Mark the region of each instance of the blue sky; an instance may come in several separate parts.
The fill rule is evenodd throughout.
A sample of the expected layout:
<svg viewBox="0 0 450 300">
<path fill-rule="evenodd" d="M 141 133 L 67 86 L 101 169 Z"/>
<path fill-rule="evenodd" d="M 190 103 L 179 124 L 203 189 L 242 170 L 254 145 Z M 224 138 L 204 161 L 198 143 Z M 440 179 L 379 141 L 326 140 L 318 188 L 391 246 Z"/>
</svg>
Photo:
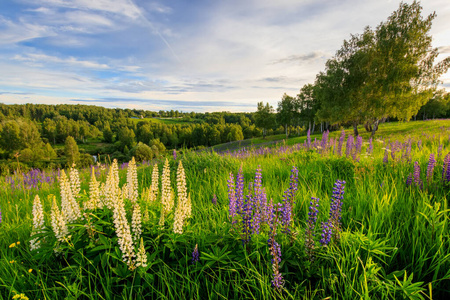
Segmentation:
<svg viewBox="0 0 450 300">
<path fill-rule="evenodd" d="M 255 111 L 258 101 L 270 102 L 275 108 L 284 93 L 295 95 L 304 84 L 313 82 L 316 74 L 324 69 L 324 64 L 351 34 L 361 33 L 366 25 L 374 27 L 398 8 L 399 2 L 383 0 L 276 0 L 183 1 L 173 0 L 160 1 L 140 0 L 0 0 L 0 103 L 92 104 L 109 107 L 134 108 L 151 110 L 210 111 Z M 432 31 L 434 46 L 440 49 L 439 60 L 450 55 L 450 2 L 446 0 L 422 0 L 423 14 L 437 12 Z M 442 77 L 445 87 L 450 91 L 450 73 Z"/>
</svg>

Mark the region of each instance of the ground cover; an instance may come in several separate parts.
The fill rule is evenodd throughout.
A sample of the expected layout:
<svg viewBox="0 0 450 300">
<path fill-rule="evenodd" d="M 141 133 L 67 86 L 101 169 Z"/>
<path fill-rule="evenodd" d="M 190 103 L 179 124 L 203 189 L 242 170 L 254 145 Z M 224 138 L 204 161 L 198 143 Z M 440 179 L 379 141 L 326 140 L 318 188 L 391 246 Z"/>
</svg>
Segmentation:
<svg viewBox="0 0 450 300">
<path fill-rule="evenodd" d="M 168 164 L 172 193 L 166 180 L 162 182 L 164 160 L 137 165 L 137 200 L 133 195 L 134 185 L 129 164 L 120 165 L 115 172 L 106 165 L 95 166 L 94 173 L 97 181 L 115 189 L 100 188 L 100 198 L 104 205 L 93 205 L 92 174 L 90 169 L 79 170 L 80 186 L 75 183 L 61 193 L 58 171 L 3 179 L 0 200 L 2 219 L 0 226 L 0 296 L 6 300 L 20 294 L 31 299 L 126 299 L 152 298 L 237 299 L 248 298 L 323 299 L 328 297 L 342 299 L 444 299 L 450 291 L 450 254 L 448 194 L 450 177 L 449 154 L 450 120 L 383 124 L 372 141 L 362 131 L 362 140 L 348 135 L 352 131 L 339 131 L 318 136 L 294 138 L 271 148 L 247 148 L 221 153 L 185 151 L 182 155 L 171 155 Z M 68 223 L 67 233 L 58 238 L 55 233 L 56 223 L 52 221 L 53 198 L 61 212 L 68 208 L 62 198 L 72 190 L 83 214 Z M 123 210 L 131 233 L 132 248 L 126 248 L 117 229 L 117 221 Z M 138 266 L 141 241 L 136 237 L 136 204 L 139 204 L 146 266 Z M 38 215 L 32 205 L 38 194 L 43 206 L 44 226 L 33 230 L 34 216 Z M 133 249 L 135 257 L 124 262 L 125 249 Z M 180 161 L 185 174 L 185 195 L 181 176 Z M 32 249 L 31 241 L 40 241 L 40 248 Z M 116 171 L 120 180 L 112 185 L 114 175 Z M 123 203 L 122 210 L 110 203 Z M 157 167 L 159 180 L 153 177 Z"/>
</svg>

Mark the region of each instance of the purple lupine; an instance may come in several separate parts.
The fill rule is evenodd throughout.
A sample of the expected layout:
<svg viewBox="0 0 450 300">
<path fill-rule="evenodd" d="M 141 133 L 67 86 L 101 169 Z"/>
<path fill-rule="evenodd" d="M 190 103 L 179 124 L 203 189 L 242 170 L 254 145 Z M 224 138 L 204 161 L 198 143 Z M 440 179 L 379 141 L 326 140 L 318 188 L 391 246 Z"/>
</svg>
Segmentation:
<svg viewBox="0 0 450 300">
<path fill-rule="evenodd" d="M 346 152 L 346 157 L 348 157 L 352 155 L 354 142 L 354 137 L 351 135 L 349 135 L 348 139 L 347 137 Z"/>
<path fill-rule="evenodd" d="M 420 167 L 418 162 L 416 161 L 414 164 L 414 172 L 413 177 L 414 175 L 414 181 L 415 185 L 419 187 L 420 189 L 422 186 L 422 180 L 420 178 Z"/>
<path fill-rule="evenodd" d="M 371 155 L 373 152 L 373 143 L 372 136 L 369 140 L 369 144 L 366 151 L 367 151 L 367 154 Z"/>
<path fill-rule="evenodd" d="M 345 191 L 344 192 L 346 182 L 345 181 L 337 180 L 334 185 L 333 189 L 329 216 L 330 214 L 330 222 L 332 223 L 334 231 L 334 237 L 337 239 L 335 240 L 339 239 L 339 233 L 341 229 L 342 202 Z"/>
<path fill-rule="evenodd" d="M 268 244 L 270 253 L 272 257 L 271 259 L 273 275 L 272 286 L 277 289 L 281 289 L 284 284 L 284 280 L 279 270 L 279 265 L 281 262 L 281 249 L 280 245 L 276 242 L 275 238 L 276 234 L 276 228 L 278 221 L 278 214 L 279 208 L 275 207 L 272 211 L 272 216 L 271 221 L 269 224 L 270 229 L 269 230 L 269 235 Z"/>
<path fill-rule="evenodd" d="M 324 131 L 322 135 L 321 146 L 321 153 L 325 153 L 327 150 L 328 141 L 329 131 L 327 130 L 325 131 Z"/>
<path fill-rule="evenodd" d="M 340 156 L 342 155 L 342 148 L 345 138 L 345 131 L 343 130 L 342 129 L 341 134 L 339 140 L 338 146 L 337 149 L 337 155 Z"/>
<path fill-rule="evenodd" d="M 177 153 L 176 149 L 173 149 L 173 159 L 176 160 L 177 158 Z"/>
<path fill-rule="evenodd" d="M 233 225 L 236 223 L 236 216 L 238 212 L 238 205 L 236 197 L 236 193 L 233 174 L 230 171 L 230 176 L 228 182 L 228 187 L 229 207 L 229 216 Z"/>
<path fill-rule="evenodd" d="M 192 256 L 192 264 L 194 264 L 198 262 L 199 260 L 199 254 L 198 245 L 197 243 L 193 251 Z"/>
<path fill-rule="evenodd" d="M 245 197 L 246 201 L 244 201 L 241 212 L 242 220 L 242 241 L 244 245 L 248 244 L 249 243 L 251 239 L 252 229 L 252 223 L 253 207 L 252 202 L 253 204 L 253 200 L 251 195 L 248 195 Z"/>
<path fill-rule="evenodd" d="M 413 180 L 412 173 L 409 173 L 408 178 L 407 176 L 406 184 L 407 186 L 411 186 Z"/>
<path fill-rule="evenodd" d="M 214 194 L 212 199 L 212 203 L 215 205 L 217 205 L 217 198 L 216 194 Z"/>
<path fill-rule="evenodd" d="M 322 232 L 320 241 L 319 241 L 322 246 L 327 246 L 331 240 L 333 230 L 333 226 L 331 220 L 326 221 L 328 222 L 321 222 Z"/>
<path fill-rule="evenodd" d="M 448 183 L 450 180 L 450 153 L 449 153 L 444 157 L 443 168 L 442 179 L 444 183 Z"/>
<path fill-rule="evenodd" d="M 442 153 L 443 145 L 441 144 L 440 143 L 438 149 L 437 154 L 437 158 L 440 158 Z"/>
<path fill-rule="evenodd" d="M 235 195 L 236 199 L 236 209 L 238 214 L 241 214 L 244 201 L 244 191 L 243 193 L 244 187 L 244 180 L 242 168 L 242 164 L 236 177 Z"/>
<path fill-rule="evenodd" d="M 389 152 L 388 145 L 386 145 L 384 156 L 383 161 L 384 164 L 387 164 L 388 163 L 388 159 L 389 155 L 388 154 Z"/>
<path fill-rule="evenodd" d="M 294 200 L 295 196 L 296 191 L 297 193 L 298 187 L 298 175 L 299 171 L 298 170 L 294 165 L 292 169 L 291 168 L 290 183 L 289 189 L 291 204 L 292 206 L 295 202 Z"/>
<path fill-rule="evenodd" d="M 309 208 L 307 226 L 305 234 L 305 249 L 310 261 L 314 260 L 314 254 L 315 244 L 314 240 L 315 234 L 315 228 L 317 220 L 318 211 L 319 205 L 319 200 L 321 199 L 317 198 L 311 197 L 311 200 Z"/>
<path fill-rule="evenodd" d="M 310 129 L 308 129 L 307 134 L 307 149 L 308 151 L 311 147 L 311 142 Z"/>
<path fill-rule="evenodd" d="M 428 164 L 427 169 L 427 181 L 430 182 L 432 181 L 433 174 L 434 168 L 436 164 L 436 160 L 434 155 L 432 152 L 430 155 Z"/>
<path fill-rule="evenodd" d="M 358 136 L 356 140 L 355 149 L 356 147 L 356 152 L 359 153 L 361 152 L 363 142 L 363 138 L 360 136 Z"/>
<path fill-rule="evenodd" d="M 291 228 L 290 228 L 292 221 L 292 208 L 290 199 L 289 194 L 289 190 L 285 190 L 283 197 L 283 201 L 281 209 L 281 222 L 283 226 L 282 232 L 290 236 L 291 232 Z"/>
</svg>

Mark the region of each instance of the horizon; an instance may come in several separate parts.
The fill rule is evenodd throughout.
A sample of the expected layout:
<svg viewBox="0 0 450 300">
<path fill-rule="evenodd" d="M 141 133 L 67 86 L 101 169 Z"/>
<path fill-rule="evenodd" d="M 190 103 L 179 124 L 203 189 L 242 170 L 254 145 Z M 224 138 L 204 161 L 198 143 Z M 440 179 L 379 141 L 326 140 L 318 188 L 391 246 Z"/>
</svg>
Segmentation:
<svg viewBox="0 0 450 300">
<path fill-rule="evenodd" d="M 316 75 L 325 68 L 325 61 L 332 57 L 350 35 L 361 33 L 366 25 L 374 28 L 398 8 L 400 1 L 292 1 L 229 1 L 222 3 L 170 1 L 116 0 L 75 0 L 68 2 L 61 0 L 10 0 L 0 2 L 0 102 L 7 104 L 85 104 L 112 108 L 196 112 L 255 112 L 257 102 L 269 103 L 275 108 L 285 93 L 294 97 L 305 83 L 313 83 Z M 450 55 L 450 3 L 446 1 L 421 1 L 423 17 L 435 11 L 437 15 L 432 24 L 433 47 L 439 48 L 438 62 Z M 443 89 L 450 90 L 450 71 L 441 77 Z"/>
</svg>

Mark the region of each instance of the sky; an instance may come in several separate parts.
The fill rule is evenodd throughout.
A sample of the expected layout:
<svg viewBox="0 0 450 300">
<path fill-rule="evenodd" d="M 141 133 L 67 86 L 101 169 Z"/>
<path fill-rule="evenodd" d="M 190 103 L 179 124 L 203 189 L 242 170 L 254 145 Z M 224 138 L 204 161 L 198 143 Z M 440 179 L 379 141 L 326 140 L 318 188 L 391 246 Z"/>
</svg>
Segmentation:
<svg viewBox="0 0 450 300">
<path fill-rule="evenodd" d="M 316 75 L 325 68 L 325 63 L 351 34 L 362 33 L 365 26 L 375 27 L 399 7 L 399 1 L 389 0 L 238 0 L 218 1 L 184 0 L 0 0 L 0 103 L 84 104 L 155 111 L 172 109 L 187 112 L 225 111 L 238 112 L 255 112 L 258 102 L 268 102 L 276 108 L 284 93 L 295 97 L 304 84 L 313 83 Z M 439 61 L 450 55 L 450 0 L 422 0 L 423 16 L 436 11 L 437 16 L 432 25 L 433 47 L 439 47 Z M 450 71 L 442 76 L 443 86 L 450 91 Z"/>
</svg>

